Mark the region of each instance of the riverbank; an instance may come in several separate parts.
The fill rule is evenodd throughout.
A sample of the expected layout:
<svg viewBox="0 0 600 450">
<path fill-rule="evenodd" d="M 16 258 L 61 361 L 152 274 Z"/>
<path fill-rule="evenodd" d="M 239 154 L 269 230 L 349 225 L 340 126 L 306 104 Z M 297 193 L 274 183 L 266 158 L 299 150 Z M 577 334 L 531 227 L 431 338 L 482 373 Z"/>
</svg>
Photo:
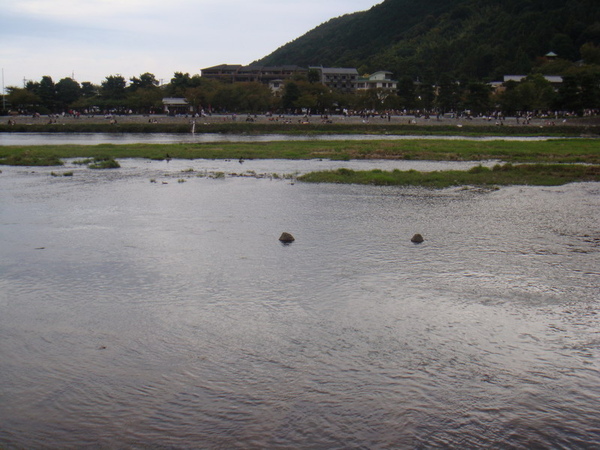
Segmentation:
<svg viewBox="0 0 600 450">
<path fill-rule="evenodd" d="M 492 120 L 483 117 L 470 119 L 449 117 L 431 118 L 408 116 L 374 117 L 364 118 L 356 116 L 329 116 L 325 118 L 318 116 L 283 116 L 273 117 L 262 115 L 256 116 L 217 115 L 194 118 L 186 117 L 124 115 L 122 116 L 82 116 L 78 118 L 69 116 L 43 117 L 15 116 L 0 123 L 0 132 L 97 133 L 229 133 L 264 134 L 272 133 L 285 134 L 353 134 L 437 135 L 489 136 L 600 136 L 600 124 L 597 120 L 581 119 L 556 120 L 548 118 L 531 120 L 526 123 L 521 119 L 514 117 L 503 120 Z"/>
</svg>

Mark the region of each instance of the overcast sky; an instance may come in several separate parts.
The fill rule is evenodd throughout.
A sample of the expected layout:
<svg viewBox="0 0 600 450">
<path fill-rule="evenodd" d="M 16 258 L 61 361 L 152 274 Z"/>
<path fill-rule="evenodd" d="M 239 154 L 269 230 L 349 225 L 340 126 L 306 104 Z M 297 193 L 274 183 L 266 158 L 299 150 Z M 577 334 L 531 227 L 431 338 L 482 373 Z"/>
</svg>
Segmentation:
<svg viewBox="0 0 600 450">
<path fill-rule="evenodd" d="M 56 83 L 62 78 L 73 76 L 79 82 L 88 81 L 98 84 L 108 76 L 119 74 L 128 79 L 149 71 L 167 84 L 175 72 L 199 73 L 200 69 L 224 63 L 245 65 L 266 55 L 329 19 L 345 14 L 368 9 L 383 0 L 0 0 L 0 64 L 4 74 L 4 86 L 23 86 L 23 79 L 39 81 L 43 75 L 50 75 Z"/>
</svg>

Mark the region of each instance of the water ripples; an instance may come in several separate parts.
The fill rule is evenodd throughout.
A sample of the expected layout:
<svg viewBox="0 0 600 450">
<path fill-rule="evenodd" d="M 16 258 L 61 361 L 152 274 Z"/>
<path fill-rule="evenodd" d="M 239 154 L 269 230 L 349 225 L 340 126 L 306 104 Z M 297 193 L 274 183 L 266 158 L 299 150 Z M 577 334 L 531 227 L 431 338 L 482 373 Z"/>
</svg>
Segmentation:
<svg viewBox="0 0 600 450">
<path fill-rule="evenodd" d="M 570 185 L 559 189 L 507 188 L 488 193 L 452 190 L 436 192 L 414 189 L 289 184 L 285 181 L 238 179 L 214 180 L 195 178 L 181 185 L 157 186 L 148 182 L 155 163 L 126 168 L 126 176 L 103 181 L 101 173 L 74 185 L 29 174 L 8 174 L 16 180 L 13 188 L 2 184 L 0 240 L 5 257 L 0 263 L 1 447 L 46 447 L 48 442 L 65 447 L 326 447 L 362 448 L 409 447 L 591 447 L 600 440 L 597 419 L 600 343 L 597 317 L 598 197 L 596 184 Z M 296 242 L 285 247 L 276 240 L 283 230 L 295 234 Z M 416 231 L 426 236 L 423 245 L 409 242 Z"/>
</svg>

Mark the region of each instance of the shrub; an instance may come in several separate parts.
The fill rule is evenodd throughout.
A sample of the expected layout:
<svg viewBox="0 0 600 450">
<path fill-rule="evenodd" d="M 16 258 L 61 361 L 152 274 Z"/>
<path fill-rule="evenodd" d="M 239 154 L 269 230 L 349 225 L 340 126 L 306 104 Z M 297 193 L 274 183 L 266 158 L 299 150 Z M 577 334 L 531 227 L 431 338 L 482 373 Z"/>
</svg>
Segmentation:
<svg viewBox="0 0 600 450">
<path fill-rule="evenodd" d="M 343 176 L 350 176 L 354 175 L 354 171 L 350 169 L 344 168 L 340 168 L 337 170 L 337 174 Z"/>
<path fill-rule="evenodd" d="M 120 168 L 120 164 L 112 158 L 99 157 L 94 158 L 94 162 L 89 164 L 88 167 L 91 169 L 109 169 Z"/>
<path fill-rule="evenodd" d="M 93 162 L 93 159 L 89 158 L 81 160 L 77 160 L 73 161 L 73 164 L 78 165 L 87 165 Z"/>
<path fill-rule="evenodd" d="M 469 169 L 468 173 L 474 174 L 488 172 L 491 170 L 481 165 L 479 165 Z"/>
</svg>

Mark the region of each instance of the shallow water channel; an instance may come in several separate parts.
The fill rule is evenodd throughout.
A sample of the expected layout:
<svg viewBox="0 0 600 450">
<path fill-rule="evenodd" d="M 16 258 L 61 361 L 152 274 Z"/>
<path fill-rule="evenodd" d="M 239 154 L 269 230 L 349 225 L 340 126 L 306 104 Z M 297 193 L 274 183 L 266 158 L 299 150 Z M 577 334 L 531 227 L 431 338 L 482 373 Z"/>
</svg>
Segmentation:
<svg viewBox="0 0 600 450">
<path fill-rule="evenodd" d="M 591 448 L 600 445 L 600 321 L 600 183 L 580 183 L 557 187 L 507 187 L 494 191 L 467 189 L 430 190 L 411 188 L 303 184 L 289 175 L 322 168 L 375 166 L 379 162 L 277 161 L 171 161 L 123 160 L 121 169 L 97 171 L 79 167 L 53 168 L 1 167 L 0 189 L 0 448 L 158 447 L 179 448 Z M 437 171 L 443 163 L 402 161 L 398 167 Z M 277 238 L 285 230 L 297 238 L 291 245 L 282 245 Z M 417 231 L 426 238 L 419 246 L 409 241 Z"/>
<path fill-rule="evenodd" d="M 63 144 L 84 145 L 113 144 L 117 145 L 142 143 L 149 144 L 202 143 L 223 142 L 261 142 L 284 141 L 328 141 L 351 140 L 413 140 L 417 139 L 458 140 L 465 140 L 488 141 L 493 140 L 532 141 L 547 140 L 551 138 L 540 136 L 478 136 L 474 137 L 460 136 L 410 135 L 362 134 L 337 134 L 317 135 L 295 134 L 260 134 L 256 135 L 246 134 L 200 133 L 177 134 L 173 133 L 10 133 L 2 132 L 0 136 L 0 146 L 17 145 L 59 145 Z"/>
</svg>

